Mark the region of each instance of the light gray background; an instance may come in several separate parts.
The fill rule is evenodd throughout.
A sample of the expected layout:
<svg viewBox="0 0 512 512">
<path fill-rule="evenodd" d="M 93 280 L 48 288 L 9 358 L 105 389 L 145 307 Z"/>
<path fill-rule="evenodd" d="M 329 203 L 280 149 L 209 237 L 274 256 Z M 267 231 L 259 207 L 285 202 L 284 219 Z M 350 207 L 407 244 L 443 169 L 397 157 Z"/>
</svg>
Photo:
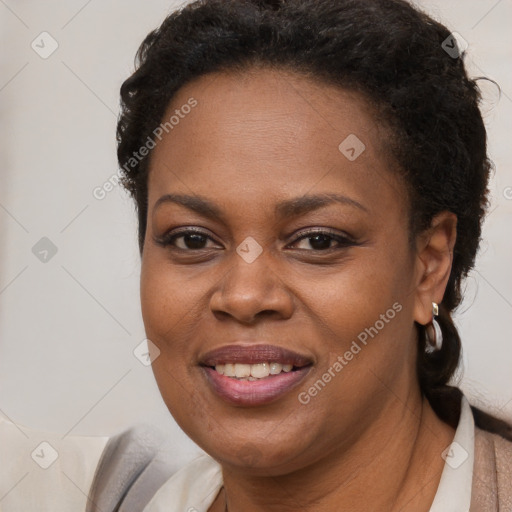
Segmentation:
<svg viewBox="0 0 512 512">
<path fill-rule="evenodd" d="M 0 117 L 1 178 L 0 201 L 0 414 L 19 424 L 38 429 L 77 434 L 111 434 L 141 420 L 155 423 L 170 432 L 177 455 L 186 459 L 196 449 L 174 423 L 160 397 L 150 368 L 141 364 L 131 353 L 145 337 L 139 309 L 139 266 L 134 209 L 128 196 L 117 187 L 100 201 L 92 193 L 116 173 L 115 134 L 119 86 L 132 70 L 134 53 L 145 35 L 179 4 L 165 0 L 76 0 L 70 1 L 0 0 Z M 477 266 L 467 283 L 467 297 L 457 318 L 464 344 L 464 372 L 462 387 L 474 402 L 491 402 L 498 413 L 512 419 L 511 348 L 512 284 L 511 248 L 512 176 L 510 137 L 512 131 L 511 0 L 427 1 L 417 3 L 467 40 L 472 74 L 494 78 L 503 89 L 500 99 L 494 86 L 484 83 L 484 114 L 488 126 L 490 153 L 497 169 L 491 185 L 493 201 Z M 44 30 L 58 42 L 59 48 L 45 60 L 30 47 Z M 59 251 L 45 263 L 36 258 L 31 249 L 43 237 L 49 238 Z"/>
</svg>

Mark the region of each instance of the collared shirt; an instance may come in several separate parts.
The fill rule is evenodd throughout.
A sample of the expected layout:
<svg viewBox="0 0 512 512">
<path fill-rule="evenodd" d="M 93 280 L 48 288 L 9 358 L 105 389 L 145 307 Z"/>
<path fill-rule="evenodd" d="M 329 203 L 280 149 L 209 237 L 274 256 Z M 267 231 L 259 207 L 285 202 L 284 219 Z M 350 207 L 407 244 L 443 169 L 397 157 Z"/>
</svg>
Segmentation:
<svg viewBox="0 0 512 512">
<path fill-rule="evenodd" d="M 450 446 L 442 453 L 445 463 L 438 488 L 432 505 L 429 512 L 468 512 L 470 507 L 474 465 L 475 439 L 475 426 L 472 412 L 468 401 L 463 395 L 459 421 L 454 438 Z"/>
<path fill-rule="evenodd" d="M 453 441 L 443 452 L 442 456 L 445 462 L 438 489 L 429 512 L 468 512 L 470 507 L 474 460 L 474 439 L 475 429 L 473 417 L 468 400 L 463 396 L 461 407 L 461 414 Z M 207 455 L 202 455 L 183 468 L 171 477 L 158 491 L 148 505 L 144 508 L 144 512 L 207 512 L 223 485 L 221 467 L 217 462 Z"/>
</svg>

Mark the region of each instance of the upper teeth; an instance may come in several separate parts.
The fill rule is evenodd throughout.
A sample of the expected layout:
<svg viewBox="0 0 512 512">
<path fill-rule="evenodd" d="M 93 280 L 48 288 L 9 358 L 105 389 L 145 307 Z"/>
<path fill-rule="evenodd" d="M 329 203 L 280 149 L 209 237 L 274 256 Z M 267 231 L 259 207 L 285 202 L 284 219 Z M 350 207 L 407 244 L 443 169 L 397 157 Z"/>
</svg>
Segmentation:
<svg viewBox="0 0 512 512">
<path fill-rule="evenodd" d="M 293 369 L 293 364 L 282 364 L 275 362 L 268 363 L 267 361 L 263 363 L 251 364 L 232 363 L 224 364 L 219 364 L 215 366 L 215 370 L 221 374 L 230 377 L 234 377 L 242 379 L 245 378 L 250 380 L 255 379 L 267 378 L 270 375 L 276 375 L 282 372 L 289 372 Z"/>
</svg>

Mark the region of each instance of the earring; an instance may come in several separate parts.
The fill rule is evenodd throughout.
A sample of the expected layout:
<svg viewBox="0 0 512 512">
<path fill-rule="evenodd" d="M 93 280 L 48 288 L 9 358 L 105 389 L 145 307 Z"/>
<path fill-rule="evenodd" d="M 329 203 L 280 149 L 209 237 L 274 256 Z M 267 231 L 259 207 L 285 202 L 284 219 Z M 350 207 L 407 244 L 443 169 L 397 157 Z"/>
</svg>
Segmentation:
<svg viewBox="0 0 512 512">
<path fill-rule="evenodd" d="M 432 313 L 433 317 L 431 322 L 426 326 L 426 339 L 427 343 L 425 349 L 427 353 L 432 353 L 438 351 L 442 348 L 443 338 L 441 329 L 439 324 L 435 319 L 439 314 L 439 308 L 438 303 L 432 302 Z"/>
</svg>

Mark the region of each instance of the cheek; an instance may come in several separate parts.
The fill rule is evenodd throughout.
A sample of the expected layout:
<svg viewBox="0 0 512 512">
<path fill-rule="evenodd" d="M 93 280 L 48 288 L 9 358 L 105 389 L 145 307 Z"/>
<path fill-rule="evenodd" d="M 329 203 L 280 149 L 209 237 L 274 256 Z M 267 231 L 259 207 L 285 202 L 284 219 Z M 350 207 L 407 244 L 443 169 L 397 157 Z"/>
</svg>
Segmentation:
<svg viewBox="0 0 512 512">
<path fill-rule="evenodd" d="M 195 322 L 194 313 L 200 300 L 201 293 L 196 286 L 191 286 L 190 280 L 184 279 L 183 274 L 175 270 L 163 259 L 147 250 L 143 257 L 141 272 L 141 306 L 146 335 L 161 351 L 152 364 L 153 373 L 163 399 L 172 415 L 184 429 L 189 430 L 191 425 L 198 421 L 196 411 L 202 411 L 191 382 L 190 368 L 192 359 L 189 346 L 185 341 L 188 337 L 186 333 L 192 329 Z"/>
<path fill-rule="evenodd" d="M 357 402 L 387 391 L 388 387 L 396 388 L 392 382 L 396 379 L 403 379 L 405 368 L 415 369 L 414 325 L 411 319 L 414 297 L 410 292 L 412 269 L 405 251 L 401 252 L 398 243 L 394 251 L 370 250 L 345 272 L 340 272 L 332 282 L 330 294 L 321 294 L 318 289 L 311 294 L 322 298 L 323 302 L 318 305 L 317 312 L 323 314 L 322 322 L 333 335 L 326 367 L 331 368 L 338 361 L 336 375 L 341 376 L 331 388 L 332 395 L 337 395 L 341 389 L 344 403 L 354 401 L 352 407 L 358 407 Z"/>
<path fill-rule="evenodd" d="M 401 244 L 396 244 L 394 251 L 383 250 L 383 246 L 360 249 L 358 254 L 337 272 L 327 272 L 322 276 L 298 277 L 294 279 L 296 292 L 306 309 L 307 321 L 313 323 L 318 345 L 319 364 L 311 380 L 316 383 L 319 379 L 330 382 L 328 388 L 316 402 L 318 415 L 323 409 L 336 408 L 339 412 L 356 410 L 362 414 L 370 396 L 376 399 L 390 387 L 395 388 L 394 379 L 404 377 L 404 367 L 414 368 L 415 344 L 410 342 L 413 336 L 413 324 L 410 320 L 414 295 L 410 293 L 411 268 Z"/>
<path fill-rule="evenodd" d="M 157 344 L 178 342 L 180 338 L 175 335 L 186 329 L 197 316 L 200 309 L 204 308 L 208 287 L 209 278 L 192 279 L 187 274 L 187 270 L 174 267 L 166 260 L 165 256 L 149 249 L 144 255 L 142 264 L 141 277 L 141 300 L 142 314 L 147 333 L 150 338 L 150 334 L 155 338 L 153 341 Z"/>
<path fill-rule="evenodd" d="M 373 325 L 384 314 L 391 309 L 389 316 L 393 316 L 395 312 L 392 307 L 395 302 L 399 302 L 405 308 L 404 302 L 412 298 L 409 292 L 410 277 L 406 262 L 377 250 L 371 249 L 359 249 L 359 254 L 344 264 L 338 271 L 329 270 L 323 273 L 299 273 L 290 279 L 293 284 L 293 290 L 308 315 L 317 322 L 320 328 L 324 327 L 340 340 L 350 340 L 365 328 Z"/>
<path fill-rule="evenodd" d="M 162 395 L 168 406 L 184 378 L 186 374 L 190 357 L 187 353 L 180 333 L 188 324 L 193 301 L 197 300 L 183 283 L 180 287 L 167 270 L 168 266 L 160 264 L 149 255 L 144 255 L 141 274 L 141 306 L 146 335 L 149 340 L 157 346 L 160 352 L 152 364 L 154 374 Z"/>
</svg>

